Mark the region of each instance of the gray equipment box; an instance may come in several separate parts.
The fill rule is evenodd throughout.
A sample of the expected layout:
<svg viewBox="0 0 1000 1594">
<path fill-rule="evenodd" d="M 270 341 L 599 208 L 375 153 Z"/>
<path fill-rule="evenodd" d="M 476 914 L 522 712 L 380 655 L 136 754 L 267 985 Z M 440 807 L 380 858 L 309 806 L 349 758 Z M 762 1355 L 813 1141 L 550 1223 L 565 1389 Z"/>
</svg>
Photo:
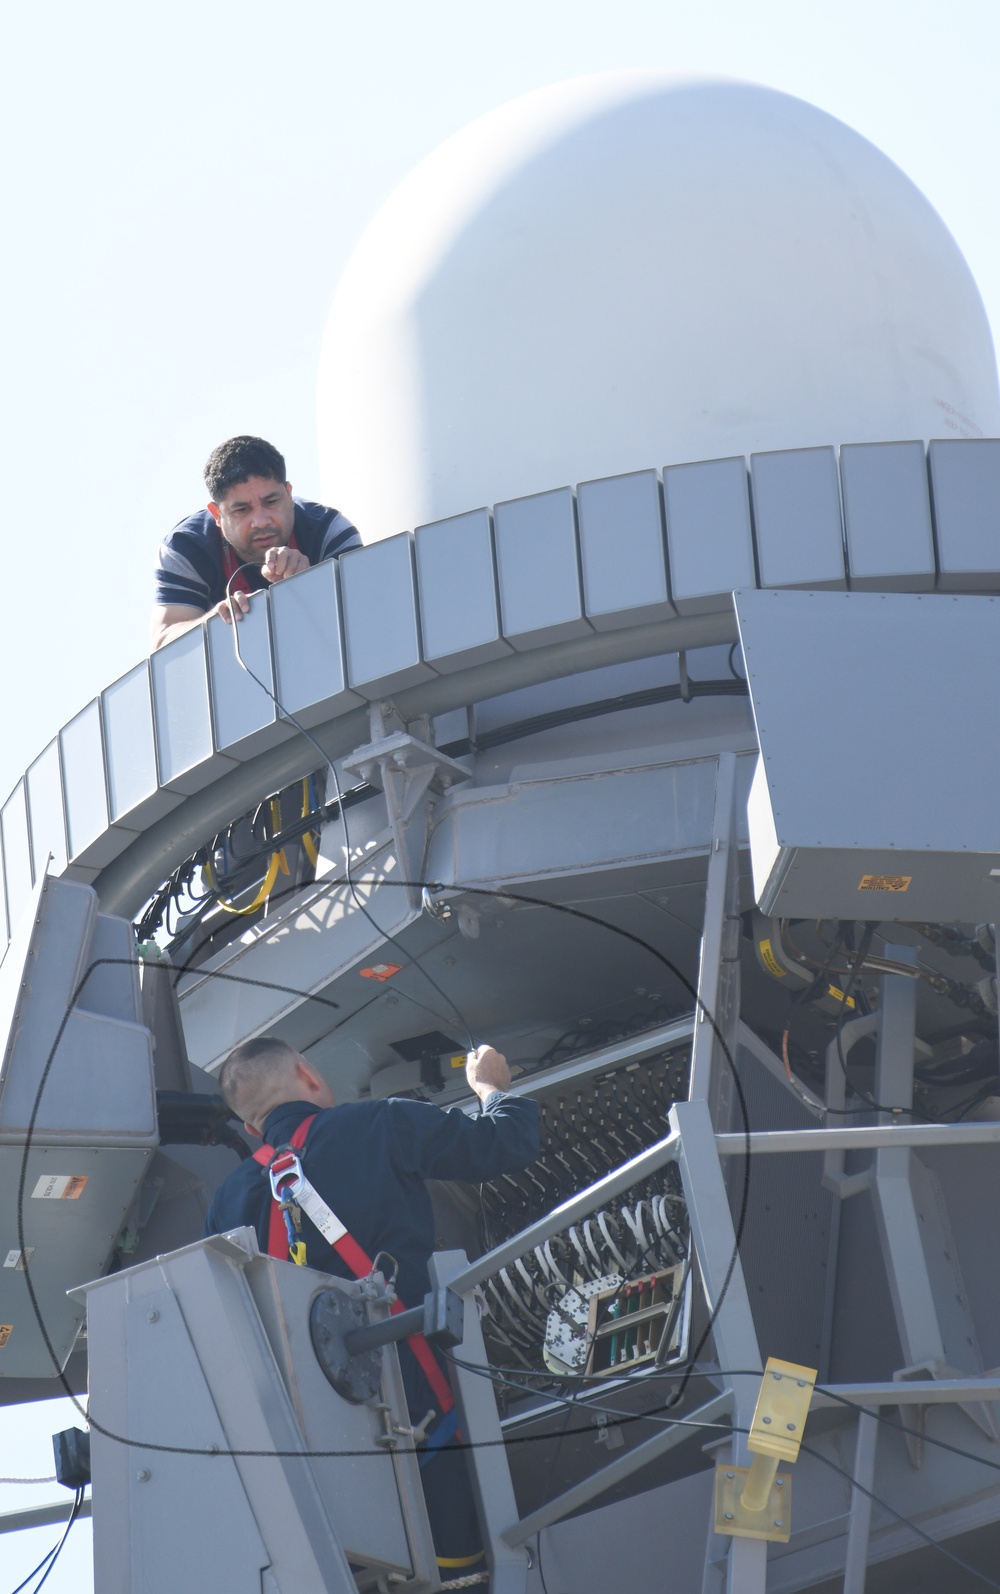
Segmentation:
<svg viewBox="0 0 1000 1594">
<path fill-rule="evenodd" d="M 134 937 L 126 921 L 98 913 L 96 894 L 87 886 L 43 876 L 0 968 L 0 1378 L 53 1377 L 67 1362 L 83 1318 L 83 1307 L 67 1299 L 67 1290 L 105 1270 L 158 1140 L 151 1035 L 142 1023 Z M 19 1235 L 18 1208 L 22 1213 L 23 1247 Z"/>
<path fill-rule="evenodd" d="M 946 922 L 995 921 L 1000 915 L 1000 744 L 995 685 L 1000 669 L 1000 600 L 978 596 L 912 595 L 769 590 L 739 592 L 735 600 L 760 750 L 748 808 L 755 895 L 764 913 L 783 916 Z"/>
<path fill-rule="evenodd" d="M 310 1342 L 309 1307 L 318 1293 L 333 1292 L 361 1305 L 360 1317 L 387 1315 L 386 1303 L 367 1309 L 373 1287 L 260 1256 L 252 1229 L 217 1236 L 112 1275 L 76 1293 L 87 1300 L 94 1498 L 95 1587 L 172 1594 L 179 1589 L 260 1590 L 275 1594 L 343 1594 L 399 1583 L 415 1594 L 440 1586 L 395 1348 L 382 1351 L 380 1387 L 370 1400 L 351 1405 L 330 1387 Z"/>
</svg>

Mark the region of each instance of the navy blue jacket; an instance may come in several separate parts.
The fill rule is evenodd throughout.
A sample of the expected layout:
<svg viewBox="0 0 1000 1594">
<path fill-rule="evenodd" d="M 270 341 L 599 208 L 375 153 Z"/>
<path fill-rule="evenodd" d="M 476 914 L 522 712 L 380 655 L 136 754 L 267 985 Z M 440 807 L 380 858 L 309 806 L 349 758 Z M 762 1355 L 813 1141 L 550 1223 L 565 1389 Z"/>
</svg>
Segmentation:
<svg viewBox="0 0 1000 1594">
<path fill-rule="evenodd" d="M 172 529 L 160 547 L 154 581 L 154 603 L 160 605 L 186 605 L 208 612 L 226 595 L 222 534 L 207 508 L 188 517 Z M 314 565 L 362 544 L 355 527 L 338 510 L 295 497 L 294 533 L 297 546 Z M 254 565 L 247 565 L 242 572 L 251 590 L 265 590 L 269 584 Z"/>
<path fill-rule="evenodd" d="M 539 1112 L 533 1100 L 494 1093 L 478 1116 L 399 1098 L 343 1104 L 316 1114 L 301 1162 L 308 1179 L 372 1260 L 380 1249 L 399 1262 L 397 1292 L 406 1306 L 419 1305 L 430 1286 L 426 1262 L 434 1248 L 434 1221 L 424 1179 L 457 1179 L 477 1184 L 528 1165 L 539 1153 Z M 266 1252 L 272 1200 L 267 1173 L 256 1161 L 246 1160 L 230 1174 L 216 1192 L 206 1220 L 206 1236 L 244 1225 L 255 1227 L 261 1251 Z M 299 1123 L 316 1109 L 298 1100 L 280 1105 L 269 1114 L 263 1127 L 266 1143 L 278 1147 L 288 1142 Z M 302 1228 L 309 1266 L 345 1277 L 354 1276 L 305 1215 Z"/>
</svg>

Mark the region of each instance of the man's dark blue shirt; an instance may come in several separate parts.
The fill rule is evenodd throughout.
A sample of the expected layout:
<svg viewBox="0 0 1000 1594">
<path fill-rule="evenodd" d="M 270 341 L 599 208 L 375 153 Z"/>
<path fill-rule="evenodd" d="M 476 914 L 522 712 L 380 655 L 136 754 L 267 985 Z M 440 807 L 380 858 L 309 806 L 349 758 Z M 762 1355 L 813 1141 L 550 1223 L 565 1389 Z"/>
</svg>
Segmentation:
<svg viewBox="0 0 1000 1594">
<path fill-rule="evenodd" d="M 189 516 L 172 529 L 160 547 L 154 581 L 154 603 L 158 605 L 185 605 L 207 612 L 226 596 L 226 583 L 223 559 L 224 539 L 211 513 L 206 509 Z M 338 511 L 316 503 L 295 498 L 294 536 L 297 547 L 314 565 L 362 544 L 354 525 Z M 244 567 L 244 575 L 250 590 L 265 590 L 269 585 L 255 565 Z"/>
<path fill-rule="evenodd" d="M 539 1122 L 537 1104 L 526 1098 L 510 1096 L 495 1091 L 477 1116 L 398 1098 L 342 1104 L 316 1113 L 302 1156 L 304 1174 L 371 1259 L 380 1251 L 388 1252 L 399 1265 L 397 1292 L 406 1306 L 419 1305 L 430 1286 L 426 1262 L 434 1248 L 434 1221 L 424 1179 L 455 1179 L 479 1184 L 528 1165 L 539 1153 Z M 261 1251 L 266 1252 L 272 1200 L 267 1172 L 256 1161 L 247 1160 L 231 1173 L 216 1192 L 206 1220 L 206 1235 L 245 1225 L 255 1227 Z M 298 1101 L 281 1104 L 269 1114 L 263 1127 L 266 1143 L 276 1147 L 288 1143 L 300 1122 L 316 1111 L 309 1103 Z M 309 1266 L 350 1278 L 352 1273 L 305 1215 L 302 1228 Z"/>
</svg>

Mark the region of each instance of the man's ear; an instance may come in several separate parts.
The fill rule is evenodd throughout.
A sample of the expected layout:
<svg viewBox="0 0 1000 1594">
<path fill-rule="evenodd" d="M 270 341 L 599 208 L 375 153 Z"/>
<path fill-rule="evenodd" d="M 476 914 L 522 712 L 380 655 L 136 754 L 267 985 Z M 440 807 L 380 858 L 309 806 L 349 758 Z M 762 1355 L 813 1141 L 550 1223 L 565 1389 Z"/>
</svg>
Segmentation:
<svg viewBox="0 0 1000 1594">
<path fill-rule="evenodd" d="M 221 526 L 221 508 L 216 502 L 210 501 L 207 506 L 208 511 L 212 516 L 217 526 Z"/>
<path fill-rule="evenodd" d="M 301 1058 L 294 1063 L 296 1075 L 300 1082 L 312 1089 L 322 1086 L 322 1081 L 316 1072 L 306 1060 Z"/>
</svg>

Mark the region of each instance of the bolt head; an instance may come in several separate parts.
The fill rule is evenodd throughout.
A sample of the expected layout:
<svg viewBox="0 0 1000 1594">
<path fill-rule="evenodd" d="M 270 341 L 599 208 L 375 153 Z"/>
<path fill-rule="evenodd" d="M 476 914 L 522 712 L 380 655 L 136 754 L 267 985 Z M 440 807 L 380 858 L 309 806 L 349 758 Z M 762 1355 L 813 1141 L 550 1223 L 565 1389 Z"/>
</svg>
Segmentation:
<svg viewBox="0 0 1000 1594">
<path fill-rule="evenodd" d="M 160 1316 L 159 1311 L 155 1308 L 147 1311 L 147 1322 L 154 1323 L 158 1321 Z"/>
<path fill-rule="evenodd" d="M 772 1376 L 775 1381 L 781 1381 L 782 1377 L 781 1372 L 773 1372 Z"/>
<path fill-rule="evenodd" d="M 781 1528 L 783 1525 L 782 1519 L 774 1519 L 774 1526 L 777 1528 Z"/>
<path fill-rule="evenodd" d="M 140 1468 L 136 1474 L 137 1481 L 145 1483 L 144 1482 L 148 1481 L 151 1475 L 149 1470 L 145 1468 Z"/>
<path fill-rule="evenodd" d="M 787 1431 L 794 1432 L 796 1428 L 795 1424 L 791 1422 L 786 1423 Z"/>
<path fill-rule="evenodd" d="M 774 1486 L 779 1490 L 783 1488 L 784 1482 L 783 1478 L 777 1477 Z"/>
<path fill-rule="evenodd" d="M 725 1520 L 729 1521 L 733 1520 L 733 1513 L 728 1511 L 724 1513 Z"/>
<path fill-rule="evenodd" d="M 770 1416 L 765 1415 L 762 1420 L 765 1425 L 770 1425 L 772 1420 Z"/>
<path fill-rule="evenodd" d="M 728 1480 L 734 1480 L 734 1471 L 727 1471 L 725 1475 Z"/>
</svg>

